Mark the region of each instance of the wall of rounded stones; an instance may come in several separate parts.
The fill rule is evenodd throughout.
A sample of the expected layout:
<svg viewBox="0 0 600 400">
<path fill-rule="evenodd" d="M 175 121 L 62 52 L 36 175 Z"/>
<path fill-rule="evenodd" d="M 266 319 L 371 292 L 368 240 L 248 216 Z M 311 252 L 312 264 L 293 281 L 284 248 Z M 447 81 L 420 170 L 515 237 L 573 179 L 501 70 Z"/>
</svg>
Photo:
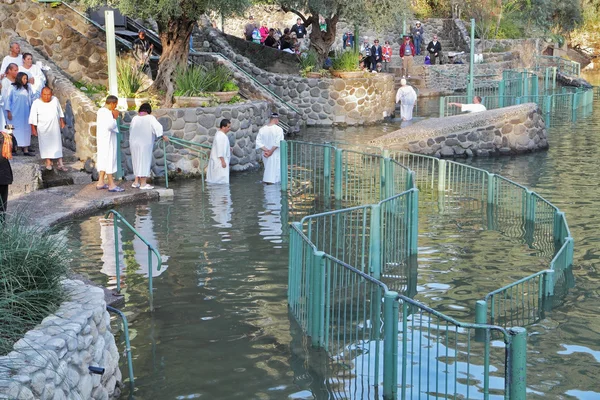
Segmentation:
<svg viewBox="0 0 600 400">
<path fill-rule="evenodd" d="M 64 6 L 49 7 L 45 4 L 27 0 L 5 0 L 0 8 L 0 25 L 3 31 L 13 31 L 33 45 L 44 57 L 53 61 L 75 81 L 83 81 L 98 84 L 106 84 L 107 75 L 106 70 L 106 54 L 105 43 L 97 28 L 87 23 L 83 18 Z M 2 54 L 8 54 L 9 42 L 3 42 L 0 46 Z"/>
<path fill-rule="evenodd" d="M 119 354 L 110 326 L 110 317 L 106 309 L 103 290 L 76 280 L 66 280 L 62 283 L 70 299 L 62 304 L 55 314 L 47 317 L 34 329 L 26 333 L 22 339 L 15 343 L 14 350 L 7 355 L 0 357 L 0 397 L 14 399 L 68 399 L 72 398 L 91 399 L 106 399 L 119 397 L 122 376 L 118 366 Z M 106 369 L 103 375 L 91 374 L 88 366 L 102 367 Z"/>
<path fill-rule="evenodd" d="M 438 157 L 461 157 L 503 155 L 508 155 L 531 152 L 548 148 L 545 122 L 539 107 L 533 103 L 526 104 L 482 112 L 427 120 L 412 125 L 399 131 L 393 132 L 377 140 L 376 143 L 416 153 Z"/>
<path fill-rule="evenodd" d="M 389 74 L 366 74 L 359 78 L 347 79 L 309 79 L 291 75 L 270 73 L 257 67 L 247 58 L 235 53 L 221 33 L 211 28 L 204 28 L 204 40 L 210 41 L 211 49 L 222 53 L 236 62 L 236 64 L 285 101 L 290 103 L 300 111 L 307 125 L 331 125 L 335 123 L 354 125 L 377 122 L 390 115 L 395 109 L 394 99 L 395 95 L 394 84 L 394 77 Z"/>
<path fill-rule="evenodd" d="M 266 101 L 254 101 L 245 103 L 212 107 L 187 108 L 177 109 L 160 109 L 152 112 L 163 126 L 165 134 L 198 143 L 211 144 L 220 122 L 224 118 L 231 119 L 231 129 L 228 135 L 232 149 L 231 162 L 231 171 L 244 171 L 258 166 L 258 154 L 255 148 L 255 141 L 258 130 L 269 120 L 270 108 Z M 166 145 L 168 171 L 188 175 L 200 175 L 200 161 L 195 153 L 175 146 L 171 144 Z M 162 145 L 155 147 L 152 169 L 153 173 L 158 176 L 164 176 L 164 155 Z M 133 173 L 129 140 L 129 132 L 125 129 L 122 144 L 125 169 L 129 175 Z M 123 119 L 126 125 L 130 124 L 135 112 L 128 112 Z"/>
</svg>

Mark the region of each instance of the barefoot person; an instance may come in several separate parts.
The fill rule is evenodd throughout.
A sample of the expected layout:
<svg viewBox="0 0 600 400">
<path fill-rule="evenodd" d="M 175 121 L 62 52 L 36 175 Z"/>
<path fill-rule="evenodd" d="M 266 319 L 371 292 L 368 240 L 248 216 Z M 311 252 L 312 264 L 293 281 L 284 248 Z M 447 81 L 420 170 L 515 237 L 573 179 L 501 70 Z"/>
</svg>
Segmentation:
<svg viewBox="0 0 600 400">
<path fill-rule="evenodd" d="M 28 150 L 31 143 L 32 129 L 29 123 L 29 116 L 33 98 L 33 94 L 28 83 L 28 77 L 26 73 L 18 73 L 5 103 L 5 109 L 7 116 L 7 123 L 14 125 L 14 136 L 17 142 L 17 146 L 23 150 L 23 155 L 28 156 L 33 156 L 33 152 Z"/>
<path fill-rule="evenodd" d="M 124 189 L 116 185 L 113 179 L 113 174 L 117 172 L 117 153 L 119 145 L 117 138 L 117 120 L 119 113 L 116 109 L 118 101 L 117 96 L 109 95 L 105 102 L 105 106 L 99 109 L 97 113 L 96 128 L 97 156 L 96 167 L 99 173 L 99 177 L 96 189 L 108 189 L 109 192 L 122 192 Z M 105 178 L 108 183 L 105 185 Z"/>
<path fill-rule="evenodd" d="M 269 184 L 279 183 L 281 181 L 280 160 L 280 142 L 284 140 L 284 134 L 282 128 L 277 125 L 279 121 L 279 116 L 277 113 L 273 113 L 268 124 L 259 129 L 256 139 L 256 149 L 260 149 L 262 151 L 262 155 L 264 167 L 263 182 Z"/>
<path fill-rule="evenodd" d="M 64 114 L 58 99 L 52 95 L 52 90 L 48 87 L 42 88 L 41 99 L 37 99 L 33 102 L 29 116 L 29 122 L 34 136 L 38 136 L 40 152 L 40 157 L 45 160 L 46 170 L 52 170 L 53 166 L 53 160 L 57 159 L 57 169 L 61 171 L 67 171 L 63 164 L 63 159 L 61 129 L 65 127 Z"/>
<path fill-rule="evenodd" d="M 213 140 L 207 172 L 207 177 L 206 182 L 213 184 L 229 184 L 230 143 L 227 134 L 231 127 L 231 123 L 229 119 L 223 119 L 220 123 L 220 129 L 217 131 Z"/>
<path fill-rule="evenodd" d="M 151 115 L 152 110 L 149 103 L 144 103 L 139 107 L 138 115 L 133 117 L 129 128 L 130 136 L 130 143 L 132 159 L 132 163 L 135 177 L 132 187 L 144 190 L 149 190 L 155 188 L 147 183 L 147 179 L 150 175 L 155 138 L 162 137 L 164 141 L 168 141 L 168 137 L 163 135 L 163 127 L 154 116 Z"/>
</svg>

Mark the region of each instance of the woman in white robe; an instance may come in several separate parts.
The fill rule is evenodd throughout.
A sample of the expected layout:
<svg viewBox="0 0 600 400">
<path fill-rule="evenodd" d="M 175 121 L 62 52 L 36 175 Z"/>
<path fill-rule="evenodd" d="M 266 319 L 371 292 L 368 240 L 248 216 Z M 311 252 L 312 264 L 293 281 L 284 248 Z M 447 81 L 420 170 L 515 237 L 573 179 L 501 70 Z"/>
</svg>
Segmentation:
<svg viewBox="0 0 600 400">
<path fill-rule="evenodd" d="M 417 99 L 417 95 L 415 91 L 412 87 L 408 85 L 405 79 L 401 79 L 401 86 L 398 90 L 396 96 L 396 103 L 401 102 L 401 117 L 403 121 L 408 121 L 412 120 L 412 116 L 414 105 Z"/>
<path fill-rule="evenodd" d="M 217 131 L 213 140 L 207 172 L 207 183 L 216 184 L 229 184 L 230 147 L 230 143 L 227 134 L 229 132 L 231 124 L 228 119 L 223 119 L 220 123 L 220 129 Z"/>
<path fill-rule="evenodd" d="M 39 137 L 40 157 L 46 160 L 46 170 L 52 170 L 53 160 L 58 158 L 58 170 L 63 171 L 67 170 L 63 164 L 63 159 L 61 129 L 65 127 L 64 114 L 59 102 L 57 98 L 53 96 L 51 88 L 45 87 L 42 91 L 41 98 L 37 99 L 33 102 L 29 116 L 29 124 L 31 125 L 33 134 Z"/>
<path fill-rule="evenodd" d="M 18 147 L 22 148 L 24 156 L 34 156 L 29 151 L 29 147 L 31 143 L 31 139 L 32 129 L 29 123 L 29 116 L 32 103 L 32 93 L 29 86 L 27 73 L 18 73 L 15 81 L 12 86 L 5 104 L 5 108 L 7 116 L 7 123 L 14 125 L 14 132 L 13 134 L 16 139 Z"/>
<path fill-rule="evenodd" d="M 278 121 L 278 114 L 272 114 L 271 118 L 268 124 L 262 127 L 259 131 L 256 138 L 256 149 L 261 149 L 264 167 L 263 182 L 269 184 L 275 184 L 281 182 L 280 151 L 280 142 L 284 140 L 284 134 L 282 128 L 277 125 Z"/>
<path fill-rule="evenodd" d="M 132 187 L 147 190 L 155 188 L 145 182 L 150 175 L 151 166 L 153 157 L 153 150 L 155 138 L 163 137 L 163 140 L 168 141 L 167 137 L 163 135 L 163 127 L 151 113 L 151 106 L 147 103 L 143 103 L 139 109 L 139 115 L 133 117 L 129 130 L 130 136 L 129 140 L 132 158 L 132 162 L 135 178 Z"/>
<path fill-rule="evenodd" d="M 39 66 L 33 64 L 33 59 L 31 53 L 23 53 L 23 65 L 19 67 L 19 72 L 24 72 L 28 75 L 29 81 L 33 95 L 33 100 L 40 98 L 42 90 L 46 85 L 46 78 L 44 74 Z"/>
<path fill-rule="evenodd" d="M 116 109 L 118 102 L 118 98 L 110 94 L 105 101 L 105 105 L 97 111 L 96 126 L 96 143 L 97 149 L 96 168 L 99 173 L 98 180 L 96 187 L 99 190 L 106 189 L 110 192 L 121 192 L 125 190 L 117 185 L 112 176 L 117 170 L 117 151 L 120 151 L 120 144 L 117 138 L 118 129 L 117 120 L 119 113 Z M 105 185 L 105 178 L 107 182 Z"/>
</svg>

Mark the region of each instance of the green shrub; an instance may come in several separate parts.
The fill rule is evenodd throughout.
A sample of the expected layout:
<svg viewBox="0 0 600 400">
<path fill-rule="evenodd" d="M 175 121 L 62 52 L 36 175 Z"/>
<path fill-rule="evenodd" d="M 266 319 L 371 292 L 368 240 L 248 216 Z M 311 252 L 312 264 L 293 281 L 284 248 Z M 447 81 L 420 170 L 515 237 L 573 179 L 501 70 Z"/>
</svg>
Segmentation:
<svg viewBox="0 0 600 400">
<path fill-rule="evenodd" d="M 502 19 L 499 28 L 498 32 L 497 39 L 519 39 L 524 37 L 523 29 L 520 22 L 511 15 Z"/>
<path fill-rule="evenodd" d="M 122 59 L 117 59 L 117 85 L 119 97 L 133 98 L 137 92 L 142 86 L 145 76 L 142 70 L 135 64 L 133 62 Z"/>
<path fill-rule="evenodd" d="M 0 266 L 0 354 L 11 352 L 13 344 L 27 332 L 56 310 L 66 298 L 61 283 L 67 272 L 69 251 L 65 241 L 59 239 L 50 231 L 29 225 L 23 217 L 14 217 L 8 219 L 0 229 Z"/>
<path fill-rule="evenodd" d="M 300 70 L 306 72 L 316 72 L 322 67 L 318 63 L 318 57 L 317 53 L 313 50 L 309 50 L 308 52 L 303 53 L 299 56 Z"/>
<path fill-rule="evenodd" d="M 175 96 L 184 96 L 201 97 L 207 92 L 217 92 L 239 90 L 232 78 L 232 74 L 227 67 L 220 65 L 213 67 L 198 66 L 194 65 L 186 68 L 178 68 L 175 73 Z"/>
<path fill-rule="evenodd" d="M 355 50 L 350 50 L 348 51 L 337 52 L 335 56 L 332 61 L 332 70 L 341 71 L 359 71 L 359 53 Z"/>
</svg>

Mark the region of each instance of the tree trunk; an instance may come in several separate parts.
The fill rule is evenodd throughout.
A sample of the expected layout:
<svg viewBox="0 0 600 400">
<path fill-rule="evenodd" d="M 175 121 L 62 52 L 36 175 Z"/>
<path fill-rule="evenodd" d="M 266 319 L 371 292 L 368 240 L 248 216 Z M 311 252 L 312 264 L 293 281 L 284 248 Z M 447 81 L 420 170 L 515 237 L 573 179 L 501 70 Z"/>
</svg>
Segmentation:
<svg viewBox="0 0 600 400">
<path fill-rule="evenodd" d="M 312 28 L 309 38 L 310 38 L 310 46 L 316 53 L 318 57 L 318 65 L 322 66 L 335 40 L 338 19 L 336 15 L 330 19 L 326 19 L 327 27 L 327 31 L 321 31 L 319 24 L 318 17 L 313 17 L 310 19 Z"/>
<path fill-rule="evenodd" d="M 172 19 L 165 23 L 158 22 L 158 28 L 162 46 L 162 53 L 159 62 L 157 76 L 151 88 L 155 91 L 165 93 L 164 105 L 170 107 L 173 102 L 174 85 L 173 80 L 173 74 L 179 65 L 186 67 L 189 53 L 189 43 L 195 21 L 182 16 L 176 19 Z"/>
</svg>

